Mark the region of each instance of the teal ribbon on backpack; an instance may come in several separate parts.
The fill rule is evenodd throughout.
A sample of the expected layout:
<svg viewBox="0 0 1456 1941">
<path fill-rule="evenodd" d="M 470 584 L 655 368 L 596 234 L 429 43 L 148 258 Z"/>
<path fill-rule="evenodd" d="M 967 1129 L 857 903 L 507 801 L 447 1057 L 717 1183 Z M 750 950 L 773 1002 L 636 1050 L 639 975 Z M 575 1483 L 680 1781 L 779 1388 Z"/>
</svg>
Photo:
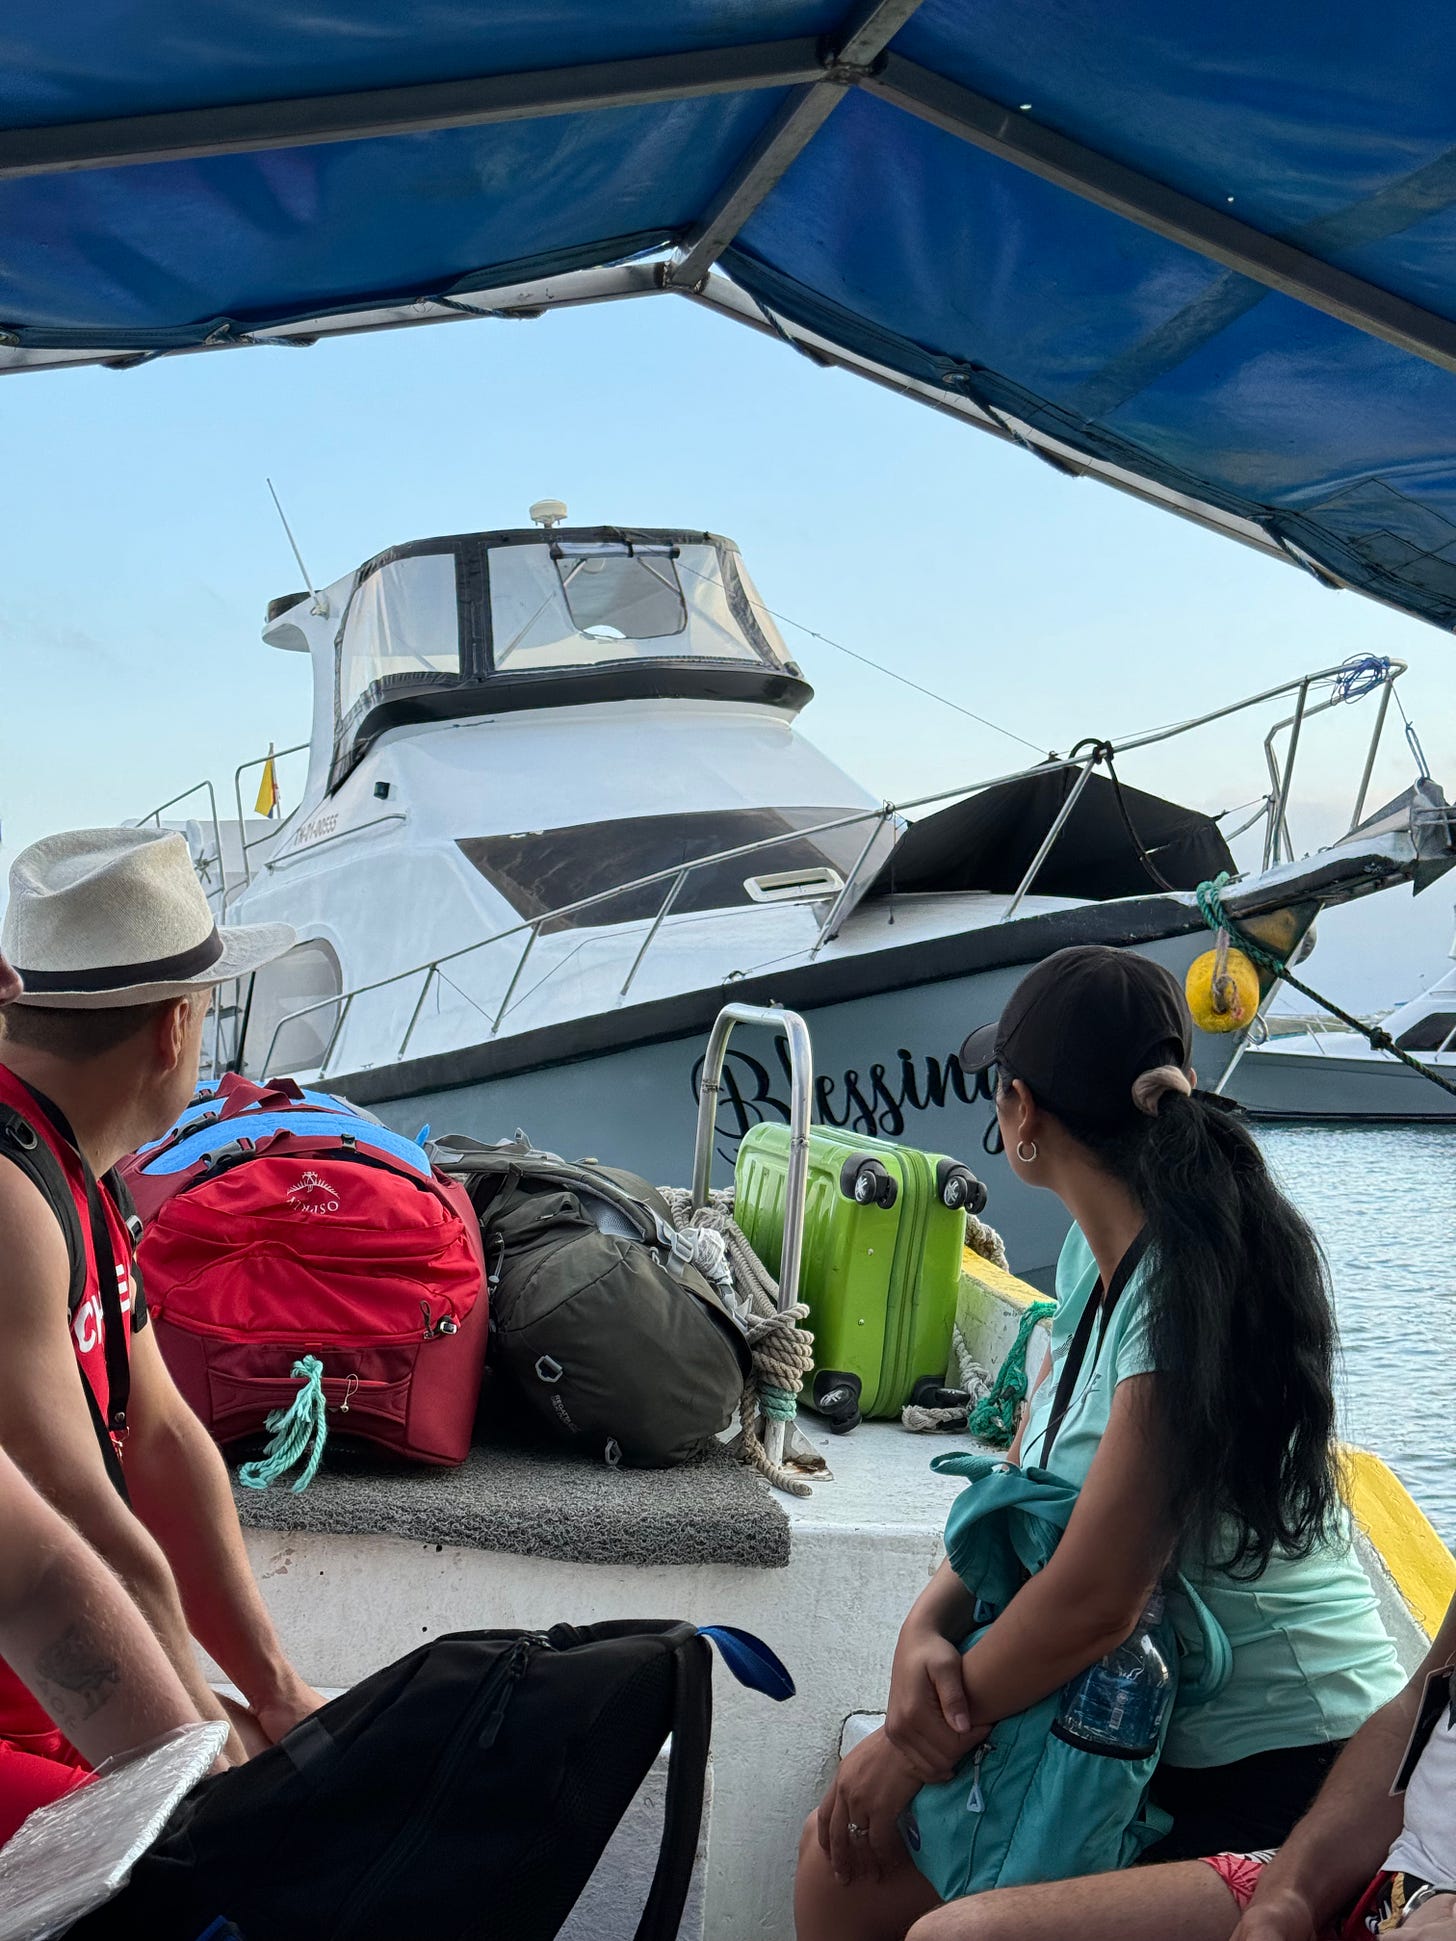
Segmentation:
<svg viewBox="0 0 1456 1941">
<path fill-rule="evenodd" d="M 1062 1699 L 1058 1689 L 1014 1717 L 1000 1721 L 949 1781 L 923 1788 L 902 1821 L 915 1862 L 945 1901 L 999 1886 L 1068 1878 L 1123 1867 L 1168 1829 L 1169 1820 L 1148 1802 L 1147 1791 L 1160 1752 L 1132 1759 L 1098 1754 L 1061 1740 L 1052 1730 Z M 1078 1488 L 1053 1473 L 971 1451 L 935 1457 L 933 1470 L 966 1478 L 967 1486 L 952 1506 L 946 1528 L 947 1557 L 984 1615 L 962 1648 L 969 1651 L 1024 1584 L 1048 1563 L 1076 1507 Z M 1204 1703 L 1224 1688 L 1233 1663 L 1225 1634 L 1185 1576 L 1170 1585 L 1169 1612 L 1155 1634 L 1176 1680 L 1176 1706 Z"/>
<path fill-rule="evenodd" d="M 295 1493 L 305 1490 L 315 1477 L 323 1454 L 327 1432 L 322 1362 L 311 1354 L 295 1362 L 290 1373 L 302 1383 L 298 1393 L 286 1409 L 270 1410 L 265 1423 L 270 1435 L 263 1457 L 240 1467 L 239 1482 L 247 1488 L 263 1491 L 301 1464 L 300 1472 L 288 1486 Z"/>
</svg>

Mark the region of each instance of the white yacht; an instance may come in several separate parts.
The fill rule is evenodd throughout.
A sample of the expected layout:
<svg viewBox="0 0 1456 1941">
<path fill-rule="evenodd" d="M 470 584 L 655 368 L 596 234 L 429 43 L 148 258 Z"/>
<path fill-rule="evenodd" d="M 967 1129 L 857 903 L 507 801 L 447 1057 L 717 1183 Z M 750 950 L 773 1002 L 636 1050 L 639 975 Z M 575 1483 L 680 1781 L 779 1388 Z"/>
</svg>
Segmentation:
<svg viewBox="0 0 1456 1941">
<path fill-rule="evenodd" d="M 1387 1052 L 1373 1048 L 1355 1033 L 1311 1029 L 1250 1046 L 1231 1073 L 1228 1089 L 1253 1117 L 1328 1122 L 1456 1122 L 1456 1097 Z M 1383 1027 L 1395 1044 L 1456 1084 L 1456 967 L 1455 963 L 1436 982 L 1383 1020 Z"/>
<path fill-rule="evenodd" d="M 411 1134 L 423 1124 L 498 1138 L 522 1126 L 539 1146 L 608 1157 L 663 1182 L 685 1181 L 692 1151 L 696 1071 L 707 1032 L 726 996 L 802 1011 L 814 1034 L 816 1116 L 964 1158 L 986 1173 L 1012 1258 L 1034 1279 L 1049 1271 L 1062 1234 L 1056 1202 L 1018 1187 L 988 1145 L 995 1117 L 954 1056 L 968 1029 L 996 1015 L 1025 968 L 1064 945 L 1097 941 L 1148 951 L 1179 974 L 1212 943 L 1192 890 L 1234 862 L 1216 821 L 1109 780 L 1107 743 L 900 807 L 879 801 L 805 739 L 797 721 L 813 693 L 760 601 L 734 544 L 707 531 L 571 528 L 559 501 L 541 502 L 528 528 L 426 539 L 390 549 L 322 589 L 272 601 L 263 639 L 312 658 L 314 704 L 305 783 L 287 821 L 243 821 L 224 827 L 216 813 L 189 825 L 197 859 L 226 918 L 292 922 L 300 945 L 222 1012 L 218 1057 L 253 1074 L 291 1073 L 328 1084 Z M 1266 807 L 1265 865 L 1227 893 L 1235 916 L 1291 950 L 1323 906 L 1450 867 L 1452 829 L 1441 793 L 1428 783 L 1357 825 L 1340 845 L 1300 861 L 1281 851 L 1292 757 Z M 786 1114 L 784 1076 L 772 1041 L 733 1049 L 717 1131 L 724 1177 L 739 1137 L 758 1118 Z M 1317 713 L 1335 669 L 1253 699 Z M 1217 1085 L 1241 1039 L 1236 1032 L 1202 1040 L 1195 1055 L 1204 1084 Z"/>
</svg>

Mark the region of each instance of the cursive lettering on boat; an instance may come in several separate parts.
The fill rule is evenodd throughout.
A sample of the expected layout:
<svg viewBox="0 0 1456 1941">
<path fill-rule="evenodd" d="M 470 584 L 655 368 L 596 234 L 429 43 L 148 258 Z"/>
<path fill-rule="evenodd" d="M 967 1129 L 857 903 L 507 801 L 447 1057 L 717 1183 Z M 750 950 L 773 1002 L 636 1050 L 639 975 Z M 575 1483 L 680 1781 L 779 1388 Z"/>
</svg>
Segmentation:
<svg viewBox="0 0 1456 1941">
<path fill-rule="evenodd" d="M 952 1098 L 966 1105 L 992 1099 L 986 1073 L 966 1076 L 956 1055 L 939 1057 L 899 1048 L 896 1065 L 872 1061 L 866 1073 L 857 1068 L 814 1077 L 813 1122 L 890 1139 L 900 1138 L 906 1130 L 907 1114 L 944 1109 Z M 764 1121 L 789 1122 L 789 1056 L 781 1040 L 775 1046 L 777 1068 L 773 1070 L 751 1054 L 730 1047 L 725 1062 L 717 1117 L 718 1151 L 730 1161 L 749 1128 Z M 691 1082 L 694 1098 L 698 1093 L 704 1062 L 700 1057 L 692 1069 Z"/>
</svg>

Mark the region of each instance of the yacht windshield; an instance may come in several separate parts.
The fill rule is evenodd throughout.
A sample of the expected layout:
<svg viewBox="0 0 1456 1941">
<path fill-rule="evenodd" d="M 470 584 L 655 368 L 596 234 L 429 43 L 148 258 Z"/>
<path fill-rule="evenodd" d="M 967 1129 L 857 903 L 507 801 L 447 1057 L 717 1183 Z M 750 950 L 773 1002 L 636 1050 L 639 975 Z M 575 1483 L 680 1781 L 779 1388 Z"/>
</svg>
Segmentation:
<svg viewBox="0 0 1456 1941">
<path fill-rule="evenodd" d="M 492 662 L 497 673 L 592 667 L 636 660 L 703 659 L 784 665 L 788 657 L 748 591 L 737 561 L 711 544 L 641 545 L 565 541 L 492 549 L 489 561 Z"/>
<path fill-rule="evenodd" d="M 373 738 L 396 726 L 580 699 L 669 696 L 746 698 L 796 710 L 810 692 L 745 574 L 734 545 L 709 533 L 585 528 L 575 530 L 463 534 L 418 541 L 380 554 L 357 570 L 335 641 L 335 736 L 330 785 L 338 786 Z"/>
<path fill-rule="evenodd" d="M 339 644 L 337 666 L 337 710 L 340 717 L 376 686 L 397 676 L 418 676 L 436 683 L 458 677 L 461 671 L 455 557 L 446 552 L 414 555 L 389 561 L 363 580 L 352 599 Z"/>
</svg>

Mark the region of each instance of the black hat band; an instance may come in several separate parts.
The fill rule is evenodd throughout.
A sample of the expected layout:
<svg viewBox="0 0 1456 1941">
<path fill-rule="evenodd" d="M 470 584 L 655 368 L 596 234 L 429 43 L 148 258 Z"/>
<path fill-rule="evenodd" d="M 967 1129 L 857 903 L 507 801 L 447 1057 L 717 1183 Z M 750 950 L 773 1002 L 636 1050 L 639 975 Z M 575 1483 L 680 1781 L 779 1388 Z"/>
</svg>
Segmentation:
<svg viewBox="0 0 1456 1941">
<path fill-rule="evenodd" d="M 190 980 L 213 966 L 224 954 L 224 942 L 215 925 L 209 936 L 196 946 L 171 956 L 137 963 L 71 971 L 36 971 L 15 967 L 28 997 L 47 994 L 90 994 L 144 987 L 151 984 Z"/>
</svg>

